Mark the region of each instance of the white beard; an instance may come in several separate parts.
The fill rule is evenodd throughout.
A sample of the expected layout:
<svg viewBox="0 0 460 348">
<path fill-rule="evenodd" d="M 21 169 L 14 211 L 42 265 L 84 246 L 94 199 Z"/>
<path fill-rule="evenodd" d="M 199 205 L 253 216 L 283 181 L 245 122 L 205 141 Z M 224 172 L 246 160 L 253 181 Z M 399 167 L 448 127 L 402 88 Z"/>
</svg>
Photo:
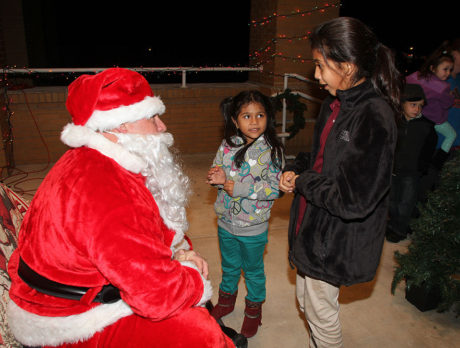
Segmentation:
<svg viewBox="0 0 460 348">
<path fill-rule="evenodd" d="M 141 174 L 146 177 L 146 186 L 152 194 L 158 206 L 161 216 L 168 227 L 177 232 L 172 245 L 173 251 L 177 242 L 182 242 L 183 236 L 188 228 L 188 224 L 186 214 L 186 207 L 190 190 L 190 180 L 184 173 L 181 166 L 169 148 L 173 145 L 173 136 L 169 133 L 163 133 L 156 135 L 143 135 L 112 133 L 117 135 L 118 139 L 118 143 L 130 152 L 140 157 L 149 165 L 141 171 Z"/>
</svg>

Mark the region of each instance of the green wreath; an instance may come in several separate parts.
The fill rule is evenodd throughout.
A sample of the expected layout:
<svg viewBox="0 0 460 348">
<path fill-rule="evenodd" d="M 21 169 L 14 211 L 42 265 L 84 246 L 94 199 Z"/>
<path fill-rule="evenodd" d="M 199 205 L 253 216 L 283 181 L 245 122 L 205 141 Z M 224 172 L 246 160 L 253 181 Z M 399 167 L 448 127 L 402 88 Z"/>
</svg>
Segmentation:
<svg viewBox="0 0 460 348">
<path fill-rule="evenodd" d="M 299 100 L 300 96 L 292 93 L 290 89 L 286 89 L 284 92 L 272 97 L 273 103 L 276 111 L 281 111 L 283 107 L 283 98 L 286 102 L 287 111 L 293 113 L 293 124 L 285 129 L 289 134 L 288 139 L 293 138 L 299 131 L 305 127 L 305 122 L 304 113 L 307 109 L 307 106 Z"/>
</svg>

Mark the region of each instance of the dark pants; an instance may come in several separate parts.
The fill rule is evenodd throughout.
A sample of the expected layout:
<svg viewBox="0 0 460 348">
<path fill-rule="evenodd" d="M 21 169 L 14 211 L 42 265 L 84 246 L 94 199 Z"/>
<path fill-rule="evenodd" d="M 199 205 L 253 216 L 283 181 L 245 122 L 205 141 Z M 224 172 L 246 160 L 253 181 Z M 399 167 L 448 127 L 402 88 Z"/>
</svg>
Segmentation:
<svg viewBox="0 0 460 348">
<path fill-rule="evenodd" d="M 390 198 L 389 219 L 387 229 L 391 230 L 394 233 L 402 237 L 406 237 L 407 235 L 408 229 L 414 210 L 417 201 L 419 190 L 420 180 L 418 175 L 414 175 L 412 176 L 393 176 L 390 194 Z"/>
</svg>

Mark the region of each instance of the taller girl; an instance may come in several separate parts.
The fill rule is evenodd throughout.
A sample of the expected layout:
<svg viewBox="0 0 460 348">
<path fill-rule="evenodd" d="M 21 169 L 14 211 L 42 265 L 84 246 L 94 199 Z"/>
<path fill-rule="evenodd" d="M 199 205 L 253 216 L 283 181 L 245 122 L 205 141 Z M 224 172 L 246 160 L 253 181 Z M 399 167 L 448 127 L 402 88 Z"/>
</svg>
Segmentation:
<svg viewBox="0 0 460 348">
<path fill-rule="evenodd" d="M 219 299 L 211 314 L 217 319 L 233 311 L 237 295 L 238 283 L 243 269 L 247 288 L 245 315 L 241 332 L 247 338 L 255 335 L 261 322 L 262 313 L 261 308 L 266 294 L 263 255 L 267 241 L 268 229 L 268 221 L 274 200 L 279 196 L 279 181 L 283 160 L 282 146 L 277 138 L 275 130 L 275 113 L 270 99 L 257 90 L 239 92 L 237 96 L 224 99 L 221 104 L 221 109 L 225 122 L 224 134 L 225 138 L 218 150 L 212 167 L 208 173 L 208 183 L 218 185 L 218 195 L 215 204 L 215 209 L 218 219 L 218 231 L 219 243 L 222 259 L 222 281 L 219 288 Z"/>
<path fill-rule="evenodd" d="M 280 189 L 285 192 L 295 192 L 291 213 L 289 232 L 289 258 L 297 268 L 296 292 L 300 307 L 304 312 L 310 328 L 310 347 L 343 347 L 338 303 L 339 287 L 372 280 L 378 266 L 384 241 L 393 158 L 397 135 L 395 118 L 399 107 L 400 89 L 400 77 L 390 50 L 379 42 L 370 29 L 361 22 L 352 18 L 340 17 L 317 26 L 311 37 L 311 43 L 313 58 L 316 65 L 315 77 L 330 94 L 324 101 L 315 125 L 311 157 L 304 153 L 298 155 L 294 164 L 286 167 L 280 182 Z"/>
</svg>

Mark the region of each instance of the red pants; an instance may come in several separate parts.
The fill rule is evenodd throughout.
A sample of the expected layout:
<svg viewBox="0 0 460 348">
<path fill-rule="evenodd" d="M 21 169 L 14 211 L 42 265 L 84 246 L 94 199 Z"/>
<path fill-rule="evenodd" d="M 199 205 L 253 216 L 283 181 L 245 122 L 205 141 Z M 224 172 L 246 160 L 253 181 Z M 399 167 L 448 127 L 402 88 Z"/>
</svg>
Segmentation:
<svg viewBox="0 0 460 348">
<path fill-rule="evenodd" d="M 194 307 L 176 316 L 162 321 L 156 322 L 143 318 L 137 315 L 131 315 L 121 319 L 115 323 L 107 327 L 102 331 L 97 333 L 88 340 L 72 344 L 64 344 L 58 347 L 73 348 L 94 348 L 98 347 L 117 348 L 169 347 L 174 348 L 202 348 L 206 347 L 213 348 L 223 347 L 228 348 L 235 348 L 233 342 L 223 332 L 213 317 L 211 317 L 207 309 L 199 307 Z"/>
</svg>

